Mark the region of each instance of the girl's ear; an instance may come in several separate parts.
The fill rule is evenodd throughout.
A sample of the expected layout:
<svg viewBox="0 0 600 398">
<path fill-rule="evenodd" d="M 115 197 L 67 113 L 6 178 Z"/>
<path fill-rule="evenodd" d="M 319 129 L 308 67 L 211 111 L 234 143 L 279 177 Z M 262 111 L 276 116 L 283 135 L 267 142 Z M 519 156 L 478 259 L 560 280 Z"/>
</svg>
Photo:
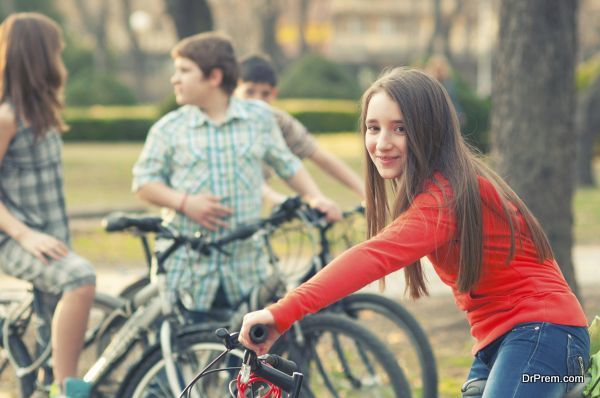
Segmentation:
<svg viewBox="0 0 600 398">
<path fill-rule="evenodd" d="M 209 78 L 208 76 L 209 81 L 213 87 L 220 87 L 221 84 L 223 79 L 223 72 L 222 70 L 218 68 L 214 68 L 210 73 Z"/>
</svg>

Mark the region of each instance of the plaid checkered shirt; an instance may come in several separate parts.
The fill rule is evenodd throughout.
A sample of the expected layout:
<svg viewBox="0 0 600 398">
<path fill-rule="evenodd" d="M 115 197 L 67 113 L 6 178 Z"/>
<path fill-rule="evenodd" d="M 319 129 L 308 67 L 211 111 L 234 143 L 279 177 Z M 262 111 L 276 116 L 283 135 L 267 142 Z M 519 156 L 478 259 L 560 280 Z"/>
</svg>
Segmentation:
<svg viewBox="0 0 600 398">
<path fill-rule="evenodd" d="M 229 230 L 259 217 L 262 203 L 261 188 L 263 181 L 261 162 L 265 160 L 284 180 L 294 176 L 301 166 L 300 162 L 287 148 L 270 108 L 257 101 L 244 101 L 231 98 L 224 123 L 216 124 L 196 106 L 184 106 L 164 116 L 151 128 L 142 152 L 133 169 L 133 190 L 137 191 L 142 186 L 151 182 L 160 182 L 177 191 L 190 194 L 209 193 L 225 198 L 220 202 L 233 209 L 233 215 L 227 219 L 229 229 L 220 228 L 216 233 L 206 230 L 185 215 L 176 212 L 170 224 L 183 234 L 202 233 L 209 238 L 217 238 Z M 208 256 L 201 257 L 195 252 L 186 248 L 180 248 L 167 260 L 168 280 L 172 299 L 179 297 L 188 309 L 205 310 L 210 308 L 220 283 L 222 283 L 229 302 L 235 305 L 257 284 L 268 276 L 269 270 L 262 242 L 249 240 L 230 244 L 224 248 L 231 256 L 215 252 Z"/>
<path fill-rule="evenodd" d="M 37 139 L 32 128 L 23 126 L 22 121 L 18 121 L 17 131 L 7 150 L 0 164 L 0 200 L 15 217 L 32 228 L 53 236 L 70 246 L 70 237 L 63 190 L 63 178 L 61 158 L 62 154 L 62 139 L 57 129 L 51 129 Z M 0 242 L 5 242 L 9 238 L 5 233 L 0 231 Z"/>
</svg>

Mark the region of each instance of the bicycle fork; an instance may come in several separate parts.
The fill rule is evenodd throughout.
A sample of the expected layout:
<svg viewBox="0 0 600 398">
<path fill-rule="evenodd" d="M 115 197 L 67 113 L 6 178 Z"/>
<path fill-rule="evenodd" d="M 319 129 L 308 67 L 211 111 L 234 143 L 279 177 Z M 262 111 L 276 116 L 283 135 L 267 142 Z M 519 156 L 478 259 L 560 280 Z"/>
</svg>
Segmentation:
<svg viewBox="0 0 600 398">
<path fill-rule="evenodd" d="M 172 347 L 172 331 L 171 324 L 168 320 L 164 320 L 161 325 L 160 332 L 160 346 L 165 365 L 165 371 L 170 390 L 173 396 L 179 396 L 183 387 L 175 363 Z"/>
</svg>

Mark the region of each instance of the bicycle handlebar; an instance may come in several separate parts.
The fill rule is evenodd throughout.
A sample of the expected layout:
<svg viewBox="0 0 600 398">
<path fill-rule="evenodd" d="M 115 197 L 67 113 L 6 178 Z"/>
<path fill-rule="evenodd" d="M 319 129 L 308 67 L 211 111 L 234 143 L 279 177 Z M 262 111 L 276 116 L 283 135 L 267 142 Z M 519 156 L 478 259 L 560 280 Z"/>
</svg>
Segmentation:
<svg viewBox="0 0 600 398">
<path fill-rule="evenodd" d="M 294 218 L 296 210 L 303 206 L 299 197 L 288 198 L 281 206 L 268 217 L 255 222 L 242 225 L 232 231 L 226 235 L 214 241 L 209 241 L 201 236 L 197 236 L 191 237 L 178 234 L 174 229 L 163 223 L 161 217 L 149 216 L 141 216 L 129 215 L 121 213 L 114 213 L 107 216 L 102 222 L 102 224 L 107 232 L 116 232 L 128 230 L 133 230 L 138 234 L 153 233 L 165 239 L 171 239 L 180 243 L 189 243 L 196 250 L 203 254 L 208 254 L 212 248 L 219 250 L 222 247 L 234 241 L 241 240 L 249 238 L 260 230 L 268 226 L 275 227 Z"/>
<path fill-rule="evenodd" d="M 268 327 L 265 325 L 261 324 L 257 324 L 252 326 L 249 332 L 249 336 L 251 341 L 256 344 L 260 344 L 266 341 L 268 337 Z"/>
<path fill-rule="evenodd" d="M 102 225 L 107 232 L 117 232 L 132 228 L 136 229 L 143 233 L 158 233 L 161 229 L 162 219 L 159 217 L 154 217 L 129 215 L 121 213 L 112 213 L 102 220 Z"/>
<path fill-rule="evenodd" d="M 253 372 L 258 376 L 262 377 L 288 391 L 293 387 L 291 383 L 294 381 L 288 377 L 292 376 L 299 369 L 295 362 L 286 359 L 280 356 L 272 354 L 267 354 L 257 358 L 261 361 L 254 364 L 250 364 Z M 256 344 L 259 344 L 265 341 L 268 337 L 269 330 L 267 326 L 263 324 L 254 324 L 249 331 L 249 336 L 251 341 Z M 259 362 L 263 362 L 271 366 L 269 367 L 264 367 Z M 277 372 L 271 372 L 272 369 L 279 371 Z M 289 376 L 284 378 L 285 375 Z M 285 373 L 282 375 L 279 373 Z"/>
<path fill-rule="evenodd" d="M 328 229 L 336 223 L 326 220 L 326 214 L 318 209 L 309 207 L 308 205 L 301 207 L 300 211 L 304 214 L 304 215 L 307 220 L 313 225 L 321 229 Z M 344 211 L 342 213 L 342 218 L 345 219 L 350 217 L 356 214 L 360 214 L 364 215 L 365 211 L 365 207 L 361 204 L 350 210 Z"/>
</svg>

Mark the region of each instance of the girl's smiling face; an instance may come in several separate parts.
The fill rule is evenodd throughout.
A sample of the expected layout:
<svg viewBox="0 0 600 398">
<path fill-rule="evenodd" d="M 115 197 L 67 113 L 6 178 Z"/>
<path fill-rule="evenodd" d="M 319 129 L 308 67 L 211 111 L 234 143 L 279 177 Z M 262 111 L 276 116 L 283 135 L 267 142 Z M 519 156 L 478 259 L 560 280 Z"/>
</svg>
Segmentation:
<svg viewBox="0 0 600 398">
<path fill-rule="evenodd" d="M 407 153 L 407 136 L 402 113 L 398 105 L 388 94 L 383 91 L 379 91 L 372 96 L 368 104 L 365 121 L 366 125 L 365 140 L 365 145 L 371 159 L 383 179 L 390 179 L 400 177 L 404 169 Z"/>
</svg>

